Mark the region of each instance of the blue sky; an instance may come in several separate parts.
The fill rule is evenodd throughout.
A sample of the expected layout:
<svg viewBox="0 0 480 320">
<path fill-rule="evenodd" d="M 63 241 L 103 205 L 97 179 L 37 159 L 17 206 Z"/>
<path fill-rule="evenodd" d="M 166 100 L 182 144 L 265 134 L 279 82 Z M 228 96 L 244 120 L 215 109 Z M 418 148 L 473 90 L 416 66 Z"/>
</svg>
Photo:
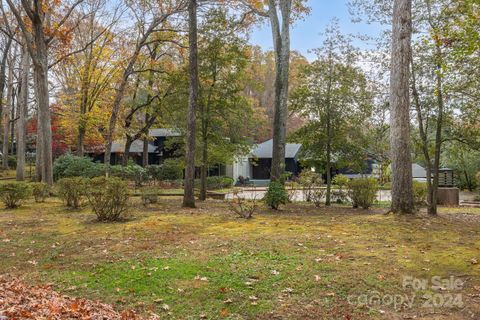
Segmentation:
<svg viewBox="0 0 480 320">
<path fill-rule="evenodd" d="M 302 21 L 298 21 L 294 26 L 291 35 L 291 49 L 296 50 L 300 52 L 311 60 L 315 57 L 307 51 L 319 47 L 322 43 L 322 38 L 321 33 L 333 18 L 338 18 L 341 29 L 343 33 L 357 34 L 378 35 L 381 27 L 362 23 L 355 23 L 351 22 L 351 17 L 349 13 L 347 4 L 349 0 L 309 0 L 309 5 L 311 8 L 311 13 Z M 272 35 L 268 24 L 255 29 L 251 38 L 251 42 L 260 46 L 265 50 L 272 50 Z M 361 48 L 367 48 L 365 44 L 358 40 L 355 44 Z"/>
</svg>

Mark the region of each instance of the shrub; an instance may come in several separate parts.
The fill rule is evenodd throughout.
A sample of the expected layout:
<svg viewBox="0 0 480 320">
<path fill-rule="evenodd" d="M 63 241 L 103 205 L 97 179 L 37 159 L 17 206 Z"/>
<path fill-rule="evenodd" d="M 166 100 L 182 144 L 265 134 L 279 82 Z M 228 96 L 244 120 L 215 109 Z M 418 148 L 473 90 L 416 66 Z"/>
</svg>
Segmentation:
<svg viewBox="0 0 480 320">
<path fill-rule="evenodd" d="M 162 167 L 159 165 L 149 165 L 145 167 L 146 173 L 149 179 L 153 181 L 155 183 L 162 181 Z"/>
<path fill-rule="evenodd" d="M 14 182 L 10 183 L 0 184 L 0 198 L 7 208 L 11 209 L 19 207 L 25 199 L 26 201 L 31 194 L 31 190 L 30 186 L 26 183 L 22 182 Z"/>
<path fill-rule="evenodd" d="M 163 181 L 168 180 L 166 181 L 181 180 L 183 177 L 183 167 L 179 161 L 174 159 L 167 159 L 161 165 L 161 169 L 159 179 Z"/>
<path fill-rule="evenodd" d="M 246 219 L 251 219 L 256 211 L 258 207 L 257 197 L 255 192 L 253 199 L 248 199 L 244 196 L 240 196 L 240 190 L 234 189 L 232 199 L 226 200 L 228 204 L 231 211 L 236 214 L 241 218 Z"/>
<path fill-rule="evenodd" d="M 427 188 L 427 183 L 417 181 L 413 181 L 413 189 L 414 201 L 416 206 L 421 206 L 426 204 L 427 202 L 428 189 Z"/>
<path fill-rule="evenodd" d="M 210 176 L 212 177 L 207 177 L 206 181 L 207 185 L 207 189 L 212 190 L 216 190 L 221 189 L 228 188 L 232 187 L 234 183 L 233 179 L 229 177 L 220 176 Z M 200 187 L 201 181 L 200 179 L 196 179 L 195 181 L 195 185 L 198 189 Z"/>
<path fill-rule="evenodd" d="M 73 177 L 91 177 L 100 176 L 104 174 L 104 167 L 102 164 L 94 163 L 90 158 L 84 157 L 75 156 L 71 154 L 67 154 L 62 156 L 55 160 L 53 167 L 53 171 L 54 179 L 57 180 L 64 178 Z"/>
<path fill-rule="evenodd" d="M 347 176 L 340 174 L 338 174 L 333 178 L 332 183 L 338 187 L 338 189 L 333 191 L 332 193 L 333 197 L 337 203 L 344 203 L 348 200 L 348 196 L 345 191 L 345 188 L 348 184 L 350 180 Z"/>
<path fill-rule="evenodd" d="M 312 193 L 315 188 L 319 188 L 323 186 L 323 181 L 321 175 L 312 171 L 305 171 L 300 174 L 299 178 L 299 182 L 302 187 L 305 199 L 308 203 L 312 201 Z"/>
<path fill-rule="evenodd" d="M 297 193 L 297 190 L 299 186 L 298 182 L 290 181 L 285 183 L 285 187 L 287 191 L 288 197 L 289 202 L 293 202 Z"/>
<path fill-rule="evenodd" d="M 326 189 L 318 187 L 313 189 L 312 190 L 310 195 L 311 201 L 317 208 L 320 207 L 324 200 L 324 197 L 326 193 Z"/>
<path fill-rule="evenodd" d="M 144 182 L 148 180 L 148 177 L 146 169 L 132 162 L 128 162 L 130 163 L 126 166 L 116 165 L 110 167 L 110 175 L 113 177 L 117 177 L 126 180 L 133 181 L 137 187 L 141 186 Z"/>
<path fill-rule="evenodd" d="M 40 182 L 31 183 L 33 195 L 36 202 L 39 203 L 44 202 L 46 198 L 50 195 L 50 187 L 48 184 Z"/>
<path fill-rule="evenodd" d="M 372 206 L 376 199 L 377 193 L 379 188 L 377 180 L 373 178 L 361 178 L 357 179 L 350 180 L 347 186 L 348 188 L 348 193 L 351 200 L 354 208 L 360 207 L 364 209 L 368 209 Z"/>
<path fill-rule="evenodd" d="M 91 179 L 89 188 L 86 194 L 90 204 L 99 221 L 118 221 L 122 219 L 128 208 L 128 186 L 126 182 L 119 178 L 115 177 L 108 178 L 104 177 L 99 177 Z"/>
<path fill-rule="evenodd" d="M 341 174 L 337 174 L 332 180 L 332 183 L 337 186 L 341 189 L 345 187 L 346 187 L 350 180 L 347 176 Z"/>
<path fill-rule="evenodd" d="M 8 167 L 11 169 L 16 169 L 17 164 L 17 160 L 16 156 L 13 155 L 9 155 L 7 160 L 8 164 Z"/>
<path fill-rule="evenodd" d="M 271 208 L 275 210 L 279 209 L 280 205 L 289 203 L 288 202 L 288 194 L 284 186 L 284 185 L 279 182 L 275 181 L 274 181 L 269 184 L 269 187 L 263 199 L 266 204 Z"/>
<path fill-rule="evenodd" d="M 218 189 L 222 189 L 232 187 L 234 183 L 234 179 L 233 179 L 229 177 L 222 176 L 218 177 L 212 176 L 214 177 L 207 177 L 207 188 L 213 190 Z"/>
<path fill-rule="evenodd" d="M 57 188 L 59 197 L 63 200 L 67 207 L 71 208 L 76 209 L 80 207 L 86 191 L 88 179 L 83 177 L 72 177 L 68 178 L 63 178 L 57 181 Z"/>
<path fill-rule="evenodd" d="M 146 206 L 150 204 L 154 204 L 158 203 L 158 199 L 159 195 L 157 190 L 154 188 L 149 187 L 145 187 L 141 189 L 141 199 L 144 206 Z"/>
</svg>

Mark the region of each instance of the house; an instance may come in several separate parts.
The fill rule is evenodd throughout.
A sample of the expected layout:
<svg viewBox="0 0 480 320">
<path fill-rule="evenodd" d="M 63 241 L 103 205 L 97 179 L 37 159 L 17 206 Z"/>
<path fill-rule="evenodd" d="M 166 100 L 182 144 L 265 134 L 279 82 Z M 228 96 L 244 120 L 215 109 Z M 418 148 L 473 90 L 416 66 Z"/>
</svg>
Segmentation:
<svg viewBox="0 0 480 320">
<path fill-rule="evenodd" d="M 413 180 L 422 182 L 426 182 L 427 173 L 426 172 L 425 168 L 424 168 L 420 165 L 415 163 L 413 164 L 412 165 L 412 174 Z"/>
<path fill-rule="evenodd" d="M 270 181 L 270 170 L 272 161 L 273 145 L 273 140 L 269 140 L 260 144 L 253 148 L 250 154 L 246 156 L 240 157 L 231 165 L 227 165 L 226 170 L 226 174 L 235 180 L 237 180 L 240 176 L 251 179 L 258 184 Z M 291 173 L 296 176 L 300 173 L 301 169 L 298 159 L 302 145 L 298 144 L 286 143 L 285 157 L 286 171 Z"/>
<path fill-rule="evenodd" d="M 167 145 L 167 141 L 172 138 L 181 136 L 180 132 L 174 129 L 157 128 L 149 130 L 148 149 L 148 165 L 161 164 L 166 159 L 175 157 L 175 152 L 178 147 L 176 144 L 171 145 Z M 143 165 L 143 156 L 144 140 L 139 139 L 132 142 L 129 152 L 129 158 L 139 165 Z M 125 140 L 117 140 L 113 142 L 111 152 L 111 165 L 121 164 L 125 151 Z M 94 161 L 103 162 L 104 156 L 104 150 L 99 151 L 94 151 L 88 152 L 88 155 L 93 158 Z"/>
<path fill-rule="evenodd" d="M 439 168 L 439 187 L 446 187 L 450 188 L 456 186 L 456 179 L 454 170 L 449 168 Z M 426 169 L 421 166 L 417 164 L 412 164 L 412 174 L 413 180 L 423 182 L 427 182 L 427 176 Z"/>
<path fill-rule="evenodd" d="M 366 159 L 364 162 L 364 167 L 360 170 L 354 170 L 350 168 L 346 167 L 338 169 L 333 169 L 332 176 L 338 175 L 340 174 L 345 176 L 350 179 L 365 178 L 365 177 L 372 178 L 380 178 L 380 170 L 381 170 L 380 166 L 377 162 L 372 159 Z"/>
</svg>

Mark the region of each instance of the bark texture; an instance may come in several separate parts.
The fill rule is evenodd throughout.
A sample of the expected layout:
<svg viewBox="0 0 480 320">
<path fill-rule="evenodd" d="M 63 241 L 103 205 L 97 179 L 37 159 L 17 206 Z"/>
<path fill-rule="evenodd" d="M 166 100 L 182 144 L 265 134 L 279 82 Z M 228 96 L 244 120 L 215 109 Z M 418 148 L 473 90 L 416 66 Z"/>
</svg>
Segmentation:
<svg viewBox="0 0 480 320">
<path fill-rule="evenodd" d="M 394 5 L 391 64 L 390 87 L 391 127 L 392 186 L 392 204 L 391 211 L 395 213 L 405 213 L 409 214 L 414 213 L 414 206 L 412 180 L 412 165 L 410 139 L 410 95 L 409 91 L 412 23 L 411 15 L 412 7 L 412 0 L 395 0 Z"/>
<path fill-rule="evenodd" d="M 4 92 L 6 81 L 6 75 L 7 61 L 8 55 L 10 51 L 10 46 L 11 48 L 13 38 L 9 37 L 7 41 L 3 50 L 2 58 L 0 64 L 0 120 L 1 118 L 4 102 Z"/>
<path fill-rule="evenodd" d="M 16 19 L 25 39 L 26 46 L 29 52 L 33 63 L 34 77 L 34 85 L 37 102 L 37 139 L 36 144 L 37 152 L 36 167 L 37 180 L 53 186 L 53 174 L 51 118 L 49 101 L 48 78 L 48 44 L 51 39 L 46 36 L 44 27 L 49 22 L 41 2 L 35 1 L 21 1 L 22 8 L 26 15 L 22 14 L 11 0 L 6 0 L 10 8 Z M 70 9 L 57 27 L 60 27 L 65 22 L 75 6 L 82 2 L 79 0 Z M 28 25 L 25 20 L 28 19 Z"/>
<path fill-rule="evenodd" d="M 8 66 L 7 89 L 7 94 L 5 107 L 3 108 L 2 117 L 3 140 L 2 143 L 2 165 L 3 169 L 9 169 L 8 160 L 9 153 L 10 133 L 10 123 L 11 113 L 13 105 L 13 74 L 14 64 L 13 62 L 14 58 L 10 57 Z"/>
<path fill-rule="evenodd" d="M 280 0 L 278 6 L 280 10 L 281 18 L 280 20 L 276 0 L 269 0 L 269 9 L 268 14 L 271 24 L 275 55 L 276 72 L 274 88 L 274 106 L 273 129 L 273 147 L 272 154 L 271 177 L 272 181 L 281 179 L 285 171 L 286 126 L 288 115 L 288 97 L 290 53 L 290 37 L 291 5 L 291 0 Z"/>
<path fill-rule="evenodd" d="M 186 146 L 186 163 L 185 174 L 184 191 L 183 206 L 193 208 L 195 207 L 194 185 L 195 171 L 195 155 L 196 139 L 195 135 L 196 127 L 196 112 L 198 104 L 198 92 L 199 88 L 198 67 L 198 54 L 197 31 L 197 0 L 190 0 L 188 8 L 189 22 L 189 95 L 187 121 Z"/>
<path fill-rule="evenodd" d="M 17 143 L 16 154 L 17 158 L 16 177 L 16 181 L 23 181 L 25 177 L 24 177 L 26 158 L 25 154 L 26 150 L 26 124 L 27 120 L 29 87 L 30 57 L 28 52 L 25 47 L 22 52 L 21 77 L 21 83 L 18 104 L 18 117 L 16 129 L 16 135 Z"/>
</svg>

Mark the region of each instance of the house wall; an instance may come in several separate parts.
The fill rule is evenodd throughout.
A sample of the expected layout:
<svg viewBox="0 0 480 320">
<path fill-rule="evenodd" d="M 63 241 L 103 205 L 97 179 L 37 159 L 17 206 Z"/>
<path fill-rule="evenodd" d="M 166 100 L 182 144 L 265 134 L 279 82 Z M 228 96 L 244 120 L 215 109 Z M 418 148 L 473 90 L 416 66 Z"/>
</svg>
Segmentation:
<svg viewBox="0 0 480 320">
<path fill-rule="evenodd" d="M 235 162 L 231 165 L 227 165 L 226 171 L 226 175 L 232 178 L 236 181 L 238 178 L 240 176 L 251 178 L 251 165 L 249 159 L 246 157 L 241 157 Z"/>
</svg>

